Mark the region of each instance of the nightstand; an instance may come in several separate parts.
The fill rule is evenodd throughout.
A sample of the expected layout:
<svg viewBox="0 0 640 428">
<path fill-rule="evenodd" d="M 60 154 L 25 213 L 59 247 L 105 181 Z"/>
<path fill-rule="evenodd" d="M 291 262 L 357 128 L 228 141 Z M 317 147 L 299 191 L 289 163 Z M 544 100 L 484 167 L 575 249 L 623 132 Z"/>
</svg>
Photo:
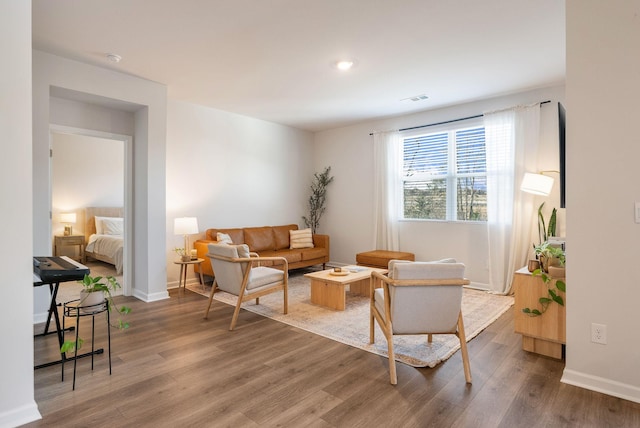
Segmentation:
<svg viewBox="0 0 640 428">
<path fill-rule="evenodd" d="M 56 235 L 54 238 L 54 256 L 59 256 L 60 249 L 64 246 L 79 246 L 79 256 L 81 264 L 86 262 L 85 255 L 85 239 L 84 235 L 74 235 L 62 236 Z"/>
</svg>

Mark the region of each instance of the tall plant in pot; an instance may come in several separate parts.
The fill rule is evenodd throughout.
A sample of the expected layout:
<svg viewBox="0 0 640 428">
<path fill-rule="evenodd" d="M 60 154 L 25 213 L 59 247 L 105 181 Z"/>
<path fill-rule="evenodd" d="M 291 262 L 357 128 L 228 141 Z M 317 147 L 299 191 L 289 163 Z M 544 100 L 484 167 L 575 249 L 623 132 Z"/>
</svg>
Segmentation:
<svg viewBox="0 0 640 428">
<path fill-rule="evenodd" d="M 309 217 L 303 216 L 302 218 L 307 228 L 311 228 L 313 234 L 315 234 L 321 217 L 325 211 L 325 207 L 327 186 L 333 181 L 334 177 L 330 175 L 331 167 L 326 167 L 322 173 L 314 173 L 314 178 L 311 185 L 311 194 L 308 201 L 309 209 Z"/>
<path fill-rule="evenodd" d="M 125 315 L 131 313 L 131 308 L 123 305 L 119 306 L 114 302 L 112 293 L 122 287 L 113 276 L 104 277 L 100 276 L 93 277 L 89 275 L 85 275 L 82 281 L 77 281 L 84 287 L 80 292 L 80 298 L 78 302 L 78 307 L 88 307 L 92 305 L 98 305 L 106 300 L 110 311 L 114 309 L 121 315 Z M 82 338 L 78 338 L 78 344 L 74 341 L 65 341 L 60 350 L 61 353 L 72 351 L 76 348 L 80 349 L 84 341 Z M 118 317 L 117 322 L 111 326 L 120 329 L 128 329 L 129 323 Z"/>
</svg>

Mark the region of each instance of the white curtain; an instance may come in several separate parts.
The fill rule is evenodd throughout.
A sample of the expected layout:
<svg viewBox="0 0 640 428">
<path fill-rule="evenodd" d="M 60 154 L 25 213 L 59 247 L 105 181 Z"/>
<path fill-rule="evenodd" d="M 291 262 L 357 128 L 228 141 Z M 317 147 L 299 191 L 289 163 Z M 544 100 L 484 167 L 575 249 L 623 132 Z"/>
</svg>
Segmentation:
<svg viewBox="0 0 640 428">
<path fill-rule="evenodd" d="M 376 249 L 399 251 L 398 214 L 401 202 L 400 188 L 401 184 L 400 176 L 401 162 L 401 140 L 399 131 L 391 131 L 387 132 L 377 132 L 373 133 L 374 153 L 374 232 Z"/>
<path fill-rule="evenodd" d="M 530 240 L 531 223 L 534 217 L 533 196 L 519 190 L 524 173 L 535 171 L 537 163 L 537 149 L 539 140 L 540 104 L 520 107 L 484 114 L 487 172 L 487 203 L 489 250 L 489 285 L 492 293 L 509 294 L 514 272 L 526 265 L 528 253 L 532 244 Z"/>
</svg>

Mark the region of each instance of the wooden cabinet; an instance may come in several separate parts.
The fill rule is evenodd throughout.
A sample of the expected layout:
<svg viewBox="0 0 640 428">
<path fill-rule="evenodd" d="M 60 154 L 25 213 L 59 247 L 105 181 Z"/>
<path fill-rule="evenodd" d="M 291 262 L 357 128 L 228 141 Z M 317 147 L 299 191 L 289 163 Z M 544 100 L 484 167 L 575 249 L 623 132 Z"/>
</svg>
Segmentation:
<svg viewBox="0 0 640 428">
<path fill-rule="evenodd" d="M 565 307 L 554 302 L 550 303 L 546 312 L 539 316 L 533 317 L 522 312 L 523 308 L 542 308 L 538 300 L 541 297 L 548 297 L 547 286 L 540 276 L 534 276 L 524 267 L 514 274 L 513 286 L 515 295 L 514 317 L 515 323 L 515 332 L 523 335 L 522 345 L 524 350 L 559 359 L 563 358 L 563 347 L 566 342 L 566 318 L 565 313 L 566 297 L 564 292 L 558 291 L 559 295 L 564 299 Z M 555 289 L 555 278 L 548 284 Z"/>
</svg>

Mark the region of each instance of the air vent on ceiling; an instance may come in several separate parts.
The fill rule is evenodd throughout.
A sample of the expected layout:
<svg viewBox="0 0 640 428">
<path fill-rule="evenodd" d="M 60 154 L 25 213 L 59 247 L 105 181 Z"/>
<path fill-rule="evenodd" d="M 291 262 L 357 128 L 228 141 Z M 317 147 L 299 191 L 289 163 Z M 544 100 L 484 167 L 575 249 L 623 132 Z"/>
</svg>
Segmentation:
<svg viewBox="0 0 640 428">
<path fill-rule="evenodd" d="M 406 102 L 410 101 L 415 102 L 426 100 L 429 98 L 428 96 L 424 94 L 419 94 L 421 95 L 418 95 L 410 97 L 403 99 L 399 100 L 402 102 Z"/>
</svg>

